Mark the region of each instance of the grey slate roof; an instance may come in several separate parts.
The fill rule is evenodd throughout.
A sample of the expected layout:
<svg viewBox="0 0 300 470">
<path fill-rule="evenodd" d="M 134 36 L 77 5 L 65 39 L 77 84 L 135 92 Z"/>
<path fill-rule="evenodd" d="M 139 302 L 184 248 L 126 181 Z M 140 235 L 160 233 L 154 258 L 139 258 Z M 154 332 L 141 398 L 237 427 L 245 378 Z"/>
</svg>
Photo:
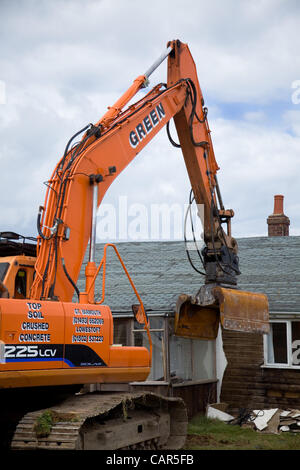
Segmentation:
<svg viewBox="0 0 300 470">
<path fill-rule="evenodd" d="M 171 311 L 180 293 L 195 294 L 204 281 L 203 277 L 193 270 L 187 258 L 184 242 L 169 242 L 132 242 L 115 244 L 130 274 L 147 310 Z M 241 275 L 238 280 L 238 289 L 266 293 L 269 300 L 270 311 L 291 312 L 300 312 L 300 236 L 291 236 L 289 237 L 259 237 L 238 239 Z M 121 312 L 131 312 L 131 305 L 138 302 L 112 248 L 110 247 L 107 258 L 107 275 L 105 304 L 109 305 L 114 313 Z M 97 244 L 96 260 L 99 264 L 103 251 L 103 244 Z M 78 284 L 79 289 L 84 290 L 84 264 Z M 194 251 L 191 257 L 198 269 L 203 269 Z M 101 278 L 97 284 L 97 292 L 101 292 Z"/>
</svg>

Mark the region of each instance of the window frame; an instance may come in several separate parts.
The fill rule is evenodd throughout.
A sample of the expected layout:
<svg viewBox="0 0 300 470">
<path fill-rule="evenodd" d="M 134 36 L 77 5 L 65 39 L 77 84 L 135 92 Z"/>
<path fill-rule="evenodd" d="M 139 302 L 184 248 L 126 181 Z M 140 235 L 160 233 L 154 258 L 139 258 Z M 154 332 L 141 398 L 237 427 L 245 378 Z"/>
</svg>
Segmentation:
<svg viewBox="0 0 300 470">
<path fill-rule="evenodd" d="M 263 335 L 264 362 L 263 367 L 270 368 L 300 369 L 300 364 L 298 365 L 293 364 L 292 359 L 293 361 L 292 340 L 292 322 L 300 322 L 300 317 L 298 318 L 292 318 L 286 319 L 282 318 L 278 319 L 270 319 L 270 324 L 277 323 L 284 323 L 286 326 L 286 333 L 287 355 L 287 363 L 274 363 L 268 362 L 268 338 L 269 334 Z"/>
<path fill-rule="evenodd" d="M 217 381 L 216 346 L 216 339 L 212 340 L 203 340 L 190 338 L 176 337 L 174 335 L 174 317 L 167 314 L 148 313 L 148 319 L 150 320 L 150 334 L 153 332 L 162 332 L 161 345 L 162 349 L 161 350 L 162 357 L 159 359 L 162 361 L 163 373 L 161 376 L 166 383 L 171 382 L 171 354 L 172 346 L 175 346 L 174 341 L 178 341 L 184 348 L 184 345 L 190 349 L 190 354 L 186 356 L 190 361 L 189 366 L 191 374 L 191 379 L 182 378 L 182 382 L 179 384 L 200 383 L 207 383 Z M 211 345 L 211 349 L 207 351 L 209 364 L 207 368 L 202 370 L 208 371 L 208 377 L 203 378 L 199 378 L 196 364 L 197 360 L 197 343 L 208 343 Z M 135 335 L 136 333 L 145 335 L 147 332 L 142 325 L 138 324 L 135 319 L 132 319 L 131 328 L 131 344 L 135 346 Z M 153 354 L 151 372 L 146 381 L 158 380 L 154 378 L 151 378 L 154 372 L 154 363 L 155 361 L 153 349 Z M 151 323 L 153 319 L 159 319 L 163 320 L 163 324 L 159 327 L 155 326 Z M 159 361 L 158 355 L 155 360 Z"/>
</svg>

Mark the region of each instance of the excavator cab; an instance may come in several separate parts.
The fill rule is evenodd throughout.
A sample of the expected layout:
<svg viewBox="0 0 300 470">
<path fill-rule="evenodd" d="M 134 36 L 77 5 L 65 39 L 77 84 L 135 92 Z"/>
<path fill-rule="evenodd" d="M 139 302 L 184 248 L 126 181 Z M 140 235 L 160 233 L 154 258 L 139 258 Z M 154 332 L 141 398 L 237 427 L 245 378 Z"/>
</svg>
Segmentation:
<svg viewBox="0 0 300 470">
<path fill-rule="evenodd" d="M 225 330 L 242 332 L 267 334 L 269 331 L 269 316 L 268 299 L 265 294 L 242 291 L 234 289 L 217 286 L 203 285 L 195 296 L 191 296 L 183 294 L 179 296 L 176 306 L 175 317 L 175 335 L 192 339 L 213 340 L 217 337 L 220 324 Z"/>
<path fill-rule="evenodd" d="M 9 256 L 1 258 L 0 267 L 0 283 L 4 286 L 1 291 L 0 297 L 5 297 L 19 299 L 30 298 L 30 288 L 32 284 L 34 276 L 34 269 L 35 259 L 36 258 L 22 255 L 17 256 Z"/>
<path fill-rule="evenodd" d="M 30 290 L 34 277 L 34 267 L 36 259 L 36 244 L 27 242 L 26 239 L 27 238 L 13 232 L 0 232 L 0 281 L 2 286 L 0 294 L 0 297 L 6 297 L 20 299 L 29 298 L 30 294 Z"/>
</svg>

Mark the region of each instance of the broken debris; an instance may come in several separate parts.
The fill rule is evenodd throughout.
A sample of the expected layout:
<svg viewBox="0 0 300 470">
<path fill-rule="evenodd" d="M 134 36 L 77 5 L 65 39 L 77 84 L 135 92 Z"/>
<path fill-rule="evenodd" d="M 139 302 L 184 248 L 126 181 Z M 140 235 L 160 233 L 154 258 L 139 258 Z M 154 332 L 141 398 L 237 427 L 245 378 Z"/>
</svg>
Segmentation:
<svg viewBox="0 0 300 470">
<path fill-rule="evenodd" d="M 218 419 L 224 422 L 228 422 L 233 421 L 234 417 L 224 411 L 227 409 L 228 405 L 227 405 L 223 403 L 215 403 L 217 404 L 212 404 L 207 406 L 206 416 L 209 418 L 214 419 Z"/>
<path fill-rule="evenodd" d="M 206 416 L 213 419 L 218 419 L 232 425 L 239 425 L 243 427 L 249 427 L 259 432 L 266 433 L 273 433 L 277 434 L 283 432 L 300 433 L 300 409 L 289 409 L 283 410 L 278 408 L 254 410 L 246 409 L 240 410 L 239 416 L 234 417 L 225 412 L 229 406 L 224 403 L 219 403 L 217 404 L 212 404 L 207 406 Z"/>
<path fill-rule="evenodd" d="M 253 419 L 253 422 L 256 428 L 260 431 L 262 431 L 268 429 L 269 432 L 277 432 L 281 410 L 277 409 L 269 409 L 267 410 L 253 410 L 254 419 L 250 418 L 251 419 Z"/>
<path fill-rule="evenodd" d="M 281 409 L 262 409 L 260 410 L 252 410 L 248 415 L 247 420 L 240 424 L 245 427 L 249 427 L 249 425 L 254 429 L 261 432 L 266 433 L 273 433 L 277 434 L 281 432 L 291 432 L 295 433 L 300 432 L 300 410 L 294 409 L 283 410 Z M 230 424 L 234 424 L 233 422 Z"/>
</svg>

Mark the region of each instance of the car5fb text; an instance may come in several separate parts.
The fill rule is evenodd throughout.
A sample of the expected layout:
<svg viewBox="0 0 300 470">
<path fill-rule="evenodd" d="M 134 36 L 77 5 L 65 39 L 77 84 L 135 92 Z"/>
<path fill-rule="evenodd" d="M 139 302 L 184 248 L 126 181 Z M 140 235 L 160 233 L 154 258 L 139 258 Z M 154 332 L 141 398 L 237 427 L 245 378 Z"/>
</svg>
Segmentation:
<svg viewBox="0 0 300 470">
<path fill-rule="evenodd" d="M 194 462 L 194 457 L 192 454 L 178 453 L 148 453 L 148 451 L 143 451 L 140 453 L 138 452 L 133 455 L 128 456 L 127 451 L 124 455 L 121 451 L 120 453 L 111 455 L 106 457 L 106 465 L 127 465 L 136 468 L 141 467 L 146 464 L 155 465 L 179 465 L 183 464 L 192 465 Z"/>
</svg>

